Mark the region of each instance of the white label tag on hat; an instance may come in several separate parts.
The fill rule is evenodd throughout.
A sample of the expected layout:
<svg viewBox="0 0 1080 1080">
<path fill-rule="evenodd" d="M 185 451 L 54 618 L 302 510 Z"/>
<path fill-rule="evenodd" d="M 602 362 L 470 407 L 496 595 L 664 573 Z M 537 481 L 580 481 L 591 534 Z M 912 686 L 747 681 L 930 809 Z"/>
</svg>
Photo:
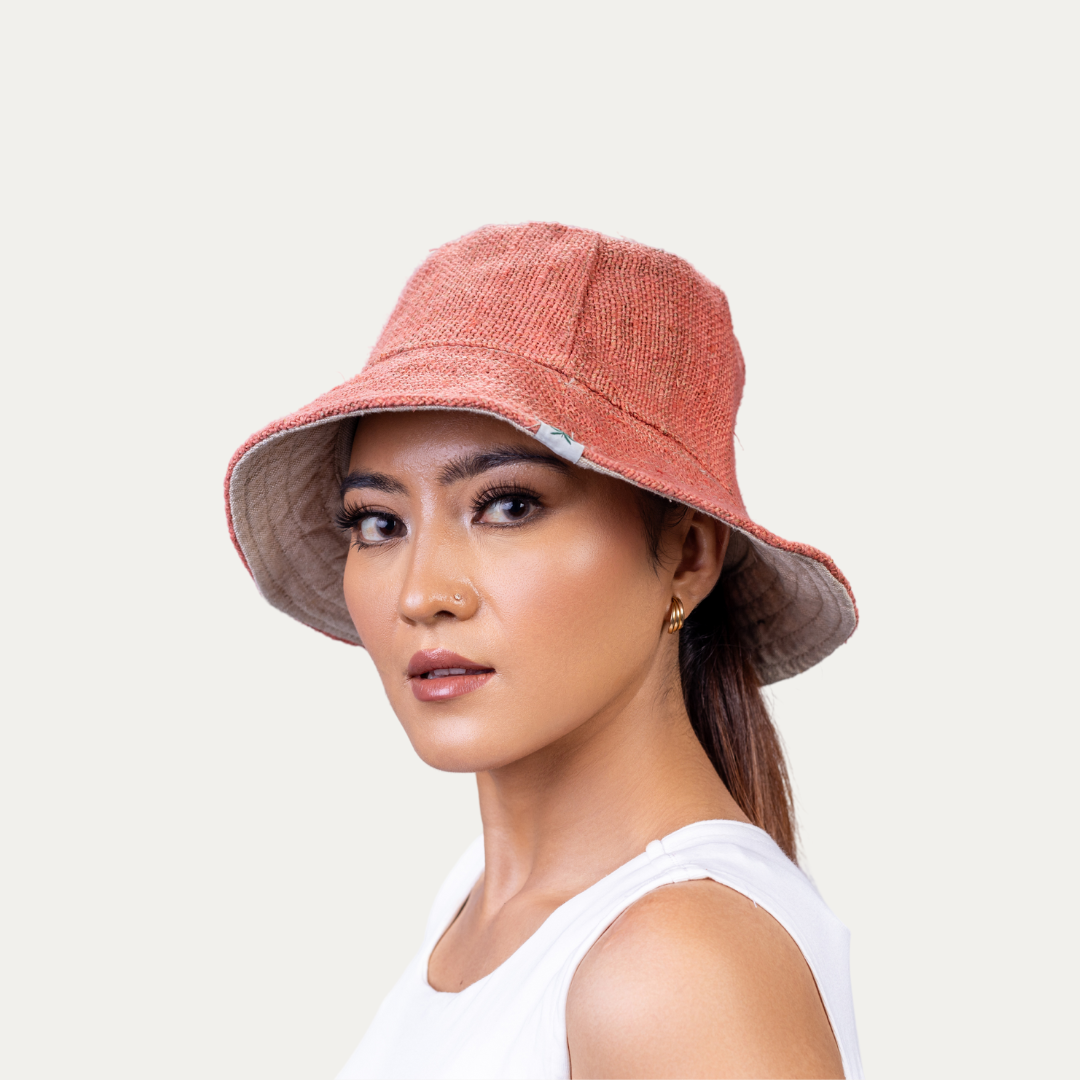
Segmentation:
<svg viewBox="0 0 1080 1080">
<path fill-rule="evenodd" d="M 533 436 L 559 456 L 572 463 L 577 463 L 583 453 L 584 445 L 573 440 L 569 434 L 556 427 L 541 422 L 538 430 Z"/>
</svg>

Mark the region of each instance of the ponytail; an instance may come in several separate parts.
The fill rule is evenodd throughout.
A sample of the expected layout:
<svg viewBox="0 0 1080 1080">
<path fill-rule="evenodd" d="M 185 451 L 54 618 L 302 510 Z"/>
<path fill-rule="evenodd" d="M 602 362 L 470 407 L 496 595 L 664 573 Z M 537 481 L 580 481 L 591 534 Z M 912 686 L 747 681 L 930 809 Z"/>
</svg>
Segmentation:
<svg viewBox="0 0 1080 1080">
<path fill-rule="evenodd" d="M 694 731 L 721 780 L 752 823 L 766 831 L 791 860 L 796 862 L 796 831 L 792 795 L 782 745 L 763 698 L 759 677 L 745 648 L 729 628 L 722 577 L 710 595 L 691 613 L 680 633 L 679 658 L 684 700 Z"/>
<path fill-rule="evenodd" d="M 734 630 L 728 616 L 723 575 L 708 597 L 691 613 L 680 632 L 679 659 L 683 697 L 695 734 L 721 779 L 750 822 L 766 831 L 791 860 L 796 862 L 796 830 L 793 801 L 782 745 L 761 692 L 761 682 L 749 653 Z M 657 565 L 663 533 L 689 510 L 649 491 L 640 491 L 643 524 L 651 557 Z"/>
</svg>

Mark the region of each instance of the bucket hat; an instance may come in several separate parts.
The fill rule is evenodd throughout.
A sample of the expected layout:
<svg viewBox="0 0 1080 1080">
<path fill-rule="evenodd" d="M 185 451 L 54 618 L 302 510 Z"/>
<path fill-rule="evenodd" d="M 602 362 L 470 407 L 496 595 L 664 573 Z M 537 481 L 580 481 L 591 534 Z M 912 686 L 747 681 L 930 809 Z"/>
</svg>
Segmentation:
<svg viewBox="0 0 1080 1080">
<path fill-rule="evenodd" d="M 846 640 L 857 625 L 857 608 L 848 582 L 830 557 L 810 546 L 781 539 L 749 518 L 735 474 L 734 428 L 744 382 L 744 366 L 725 295 L 684 260 L 658 249 L 557 223 L 487 226 L 434 250 L 410 279 L 361 373 L 249 438 L 232 457 L 225 482 L 227 517 L 234 544 L 263 596 L 278 609 L 335 639 L 361 645 L 344 603 L 342 580 L 349 540 L 334 522 L 356 425 L 369 412 L 449 408 L 494 416 L 529 434 L 569 461 L 613 476 L 718 518 L 733 529 L 720 582 L 729 616 L 764 684 L 790 677 L 816 664 Z"/>
</svg>

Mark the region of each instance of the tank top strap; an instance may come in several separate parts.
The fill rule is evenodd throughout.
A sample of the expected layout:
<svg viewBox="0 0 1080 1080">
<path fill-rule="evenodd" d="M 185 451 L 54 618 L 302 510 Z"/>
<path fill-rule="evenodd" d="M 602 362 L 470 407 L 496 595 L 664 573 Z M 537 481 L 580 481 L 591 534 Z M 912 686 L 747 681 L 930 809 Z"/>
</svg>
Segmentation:
<svg viewBox="0 0 1080 1080">
<path fill-rule="evenodd" d="M 658 887 L 707 878 L 741 893 L 772 915 L 792 937 L 811 969 L 840 1049 L 846 1078 L 862 1076 L 849 977 L 849 934 L 847 928 L 833 915 L 806 874 L 788 859 L 768 834 L 753 825 L 728 820 L 701 821 L 648 844 L 645 851 L 557 909 L 521 951 L 520 959 L 539 984 L 546 984 L 545 1003 L 552 1022 L 564 1025 L 566 1002 L 571 981 L 582 959 L 600 936 L 631 905 Z"/>
</svg>

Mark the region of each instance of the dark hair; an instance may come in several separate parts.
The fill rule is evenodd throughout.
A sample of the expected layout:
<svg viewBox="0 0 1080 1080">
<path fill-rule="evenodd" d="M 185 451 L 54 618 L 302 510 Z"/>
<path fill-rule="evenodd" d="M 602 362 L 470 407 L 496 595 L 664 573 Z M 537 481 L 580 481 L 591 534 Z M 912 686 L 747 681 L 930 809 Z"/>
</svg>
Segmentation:
<svg viewBox="0 0 1080 1080">
<path fill-rule="evenodd" d="M 762 685 L 751 658 L 728 617 L 723 574 L 715 587 L 690 615 L 680 633 L 679 660 L 683 696 L 693 729 L 721 780 L 752 823 L 768 832 L 789 858 L 796 861 L 796 829 L 792 794 L 781 740 L 773 724 L 761 690 Z M 688 508 L 648 492 L 642 492 L 642 516 L 651 557 L 657 563 L 664 531 L 682 519 Z"/>
</svg>

